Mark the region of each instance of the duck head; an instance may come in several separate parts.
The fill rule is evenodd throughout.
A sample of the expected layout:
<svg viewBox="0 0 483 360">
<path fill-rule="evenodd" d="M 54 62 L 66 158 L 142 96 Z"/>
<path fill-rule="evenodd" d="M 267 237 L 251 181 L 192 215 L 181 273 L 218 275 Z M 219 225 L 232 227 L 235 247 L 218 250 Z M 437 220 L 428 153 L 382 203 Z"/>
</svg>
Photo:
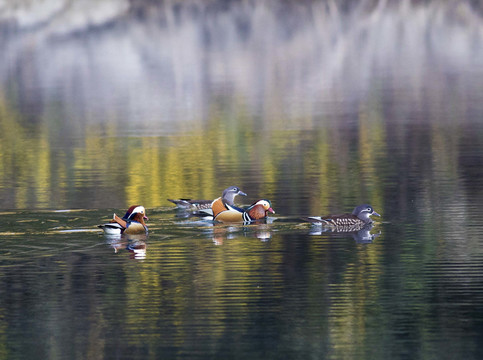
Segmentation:
<svg viewBox="0 0 483 360">
<path fill-rule="evenodd" d="M 123 218 L 125 220 L 136 221 L 140 222 L 144 224 L 144 220 L 149 220 L 147 216 L 146 215 L 146 211 L 144 207 L 140 205 L 132 205 L 127 211 Z"/>
<path fill-rule="evenodd" d="M 262 199 L 258 201 L 254 204 L 254 206 L 259 205 L 261 205 L 265 211 L 266 215 L 269 211 L 271 213 L 275 213 L 275 212 L 272 207 L 270 201 L 265 199 Z"/>
<path fill-rule="evenodd" d="M 373 220 L 369 217 L 373 215 L 376 216 L 380 216 L 371 206 L 367 204 L 363 204 L 356 207 L 352 213 L 352 215 L 354 215 L 366 223 L 369 223 Z"/>
<path fill-rule="evenodd" d="M 246 196 L 248 195 L 241 190 L 237 187 L 235 186 L 231 186 L 229 187 L 223 191 L 222 198 L 224 202 L 230 205 L 234 206 L 234 200 L 237 195 Z"/>
<path fill-rule="evenodd" d="M 270 201 L 265 199 L 261 199 L 255 203 L 245 210 L 244 219 L 246 221 L 258 220 L 265 219 L 267 216 L 269 212 L 274 213 L 276 213 L 275 212 L 271 206 L 271 202 Z"/>
</svg>

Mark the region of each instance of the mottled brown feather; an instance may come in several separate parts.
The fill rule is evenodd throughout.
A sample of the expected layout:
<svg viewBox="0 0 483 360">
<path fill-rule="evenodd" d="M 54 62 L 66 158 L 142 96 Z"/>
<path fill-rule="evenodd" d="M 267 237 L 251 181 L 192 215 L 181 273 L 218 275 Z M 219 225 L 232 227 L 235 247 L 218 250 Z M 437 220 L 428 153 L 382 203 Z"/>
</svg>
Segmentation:
<svg viewBox="0 0 483 360">
<path fill-rule="evenodd" d="M 189 209 L 207 209 L 211 208 L 212 200 L 202 200 L 182 199 L 166 199 L 169 201 L 173 203 L 179 208 L 188 210 Z"/>
<path fill-rule="evenodd" d="M 359 225 L 364 225 L 365 223 L 360 219 L 356 216 L 352 214 L 343 214 L 339 215 L 335 215 L 326 217 L 323 217 L 323 219 L 329 221 L 333 224 L 339 226 L 349 226 L 358 224 Z"/>
</svg>

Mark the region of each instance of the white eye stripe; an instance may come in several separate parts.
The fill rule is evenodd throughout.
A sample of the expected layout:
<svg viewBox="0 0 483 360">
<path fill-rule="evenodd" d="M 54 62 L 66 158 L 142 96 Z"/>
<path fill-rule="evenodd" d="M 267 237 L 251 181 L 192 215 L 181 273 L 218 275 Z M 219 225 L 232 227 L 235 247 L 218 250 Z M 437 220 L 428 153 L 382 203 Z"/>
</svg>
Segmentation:
<svg viewBox="0 0 483 360">
<path fill-rule="evenodd" d="M 134 208 L 132 212 L 132 214 L 139 213 L 144 214 L 145 212 L 145 208 L 143 206 L 139 206 L 135 208 Z"/>
</svg>

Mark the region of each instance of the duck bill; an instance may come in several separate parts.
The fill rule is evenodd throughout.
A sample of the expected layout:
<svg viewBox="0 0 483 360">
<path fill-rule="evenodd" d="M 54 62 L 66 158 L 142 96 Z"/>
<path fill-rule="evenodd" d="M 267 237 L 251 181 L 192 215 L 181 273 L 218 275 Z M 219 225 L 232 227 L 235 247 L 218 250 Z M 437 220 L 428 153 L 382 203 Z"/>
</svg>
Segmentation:
<svg viewBox="0 0 483 360">
<path fill-rule="evenodd" d="M 381 215 L 374 211 L 371 215 L 377 216 L 380 217 Z"/>
<path fill-rule="evenodd" d="M 143 217 L 144 220 L 148 221 L 149 219 L 145 214 Z"/>
<path fill-rule="evenodd" d="M 241 191 L 239 191 L 237 195 L 246 196 L 247 196 L 247 194 Z"/>
<path fill-rule="evenodd" d="M 270 207 L 268 210 L 268 212 L 275 214 L 275 211 Z"/>
</svg>

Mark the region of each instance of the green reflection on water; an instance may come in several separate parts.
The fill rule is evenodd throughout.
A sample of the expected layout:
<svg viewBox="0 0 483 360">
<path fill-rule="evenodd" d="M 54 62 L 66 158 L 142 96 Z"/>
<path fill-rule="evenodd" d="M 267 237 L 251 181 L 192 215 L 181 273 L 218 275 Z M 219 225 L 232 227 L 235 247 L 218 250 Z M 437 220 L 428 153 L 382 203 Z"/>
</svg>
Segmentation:
<svg viewBox="0 0 483 360">
<path fill-rule="evenodd" d="M 442 241 L 451 239 L 451 229 L 437 226 L 425 233 L 426 224 L 380 224 L 375 228 L 383 233 L 371 244 L 357 245 L 350 235 L 325 234 L 308 236 L 310 227 L 297 221 L 249 226 L 203 226 L 175 217 L 175 213 L 164 208 L 150 211 L 151 234 L 146 240 L 146 258 L 134 260 L 127 248 L 130 241 L 125 239 L 119 244 L 99 235 L 94 226 L 107 215 L 105 210 L 53 212 L 45 211 L 3 212 L 0 216 L 1 224 L 10 223 L 10 233 L 2 233 L 0 292 L 0 328 L 11 340 L 5 339 L 3 347 L 13 354 L 31 354 L 36 348 L 47 357 L 85 358 L 103 353 L 108 359 L 117 348 L 134 358 L 143 358 L 146 351 L 155 355 L 176 353 L 188 356 L 244 353 L 263 358 L 258 350 L 277 358 L 282 354 L 315 354 L 339 357 L 387 358 L 388 352 L 416 354 L 419 350 L 409 345 L 420 341 L 427 349 L 434 350 L 434 339 L 453 329 L 455 346 L 461 346 L 465 327 L 476 329 L 479 313 L 475 307 L 475 318 L 464 310 L 478 302 L 481 285 L 476 275 L 482 270 L 477 260 L 483 253 L 481 246 L 472 248 L 471 255 L 461 253 L 461 249 L 446 255 Z M 466 320 L 459 327 L 445 312 L 450 309 Z M 271 232 L 271 240 L 261 242 L 256 236 L 259 230 Z M 472 290 L 474 297 L 450 298 Z M 451 280 L 455 276 L 465 280 L 464 284 Z M 437 319 L 443 319 L 448 324 L 440 324 Z M 467 234 L 473 241 L 476 235 Z"/>
<path fill-rule="evenodd" d="M 24 125 L 19 116 L 2 101 L 0 146 L 2 173 L 0 180 L 4 208 L 84 208 L 122 206 L 139 203 L 151 208 L 165 205 L 168 197 L 216 198 L 230 183 L 245 187 L 252 199 L 263 197 L 272 198 L 284 192 L 287 204 L 301 211 L 300 202 L 293 198 L 297 196 L 304 198 L 303 213 L 320 213 L 328 211 L 336 198 L 342 198 L 343 208 L 350 208 L 363 198 L 372 201 L 380 210 L 382 206 L 381 183 L 377 167 L 380 160 L 384 160 L 384 124 L 361 112 L 358 140 L 348 142 L 347 135 L 337 127 L 321 128 L 311 132 L 302 130 L 280 131 L 255 131 L 243 116 L 227 122 L 229 115 L 218 108 L 206 128 L 195 133 L 147 137 L 119 136 L 113 119 L 98 127 L 91 125 L 81 134 L 66 133 L 58 138 L 54 123 L 42 118 L 40 123 Z"/>
<path fill-rule="evenodd" d="M 170 126 L 136 118 L 130 106 L 108 107 L 95 114 L 96 101 L 85 106 L 68 84 L 63 88 L 77 107 L 42 96 L 34 116 L 9 94 L 0 93 L 0 207 L 28 211 L 1 213 L 0 292 L 0 358 L 79 358 L 116 357 L 120 352 L 132 358 L 155 358 L 163 355 L 262 358 L 440 358 L 452 353 L 477 358 L 481 327 L 481 180 L 482 128 L 480 122 L 479 82 L 465 78 L 465 57 L 447 68 L 439 60 L 434 68 L 399 66 L 408 59 L 423 63 L 436 61 L 434 52 L 413 59 L 399 41 L 423 40 L 423 48 L 430 37 L 417 32 L 397 31 L 411 36 L 390 38 L 399 50 L 389 57 L 372 57 L 371 33 L 380 34 L 377 20 L 375 26 L 328 36 L 330 47 L 317 48 L 324 26 L 305 44 L 309 57 L 300 47 L 300 34 L 280 43 L 261 71 L 269 69 L 260 112 L 250 109 L 242 91 L 227 96 L 210 94 L 206 112 L 177 126 L 178 132 L 170 131 Z M 273 225 L 270 241 L 262 242 L 246 229 L 230 235 L 224 227 L 188 229 L 166 209 L 168 197 L 215 198 L 232 183 L 249 193 L 250 202 L 262 196 L 271 199 L 279 217 L 350 211 L 357 203 L 370 202 L 383 216 L 383 234 L 368 246 L 356 244 L 349 236 L 308 236 L 308 228 L 294 221 L 290 226 Z M 136 202 L 146 206 L 151 219 L 145 259 L 132 259 L 126 243 L 110 243 L 93 231 L 93 227 Z M 432 29 L 434 4 L 408 6 L 399 18 L 401 28 L 409 17 L 421 20 L 408 26 L 447 39 L 456 33 L 473 61 L 470 73 L 479 67 L 478 53 L 468 51 L 479 35 L 468 36 L 458 27 L 443 23 Z M 393 59 L 399 59 L 383 80 L 391 84 L 380 91 L 373 76 L 357 99 L 354 113 L 350 99 L 359 90 L 356 83 L 345 79 L 344 72 L 352 69 L 357 79 L 364 80 L 371 71 L 388 70 L 365 65 Z M 316 55 L 342 49 L 348 43 L 344 58 L 354 65 L 330 73 L 332 59 Z M 299 86 L 312 77 L 311 101 L 285 106 Z M 351 43 L 361 43 L 365 56 L 353 63 Z M 45 209 L 102 209 L 97 211 L 57 213 L 30 210 Z M 325 70 L 329 82 L 338 83 L 334 88 L 316 86 Z M 286 48 L 291 67 L 274 66 Z M 482 25 L 468 11 L 471 33 Z M 372 18 L 384 22 L 381 7 Z M 423 81 L 436 85 L 421 88 Z M 313 109 L 327 106 L 327 112 Z M 287 68 L 299 75 L 289 76 Z"/>
</svg>

